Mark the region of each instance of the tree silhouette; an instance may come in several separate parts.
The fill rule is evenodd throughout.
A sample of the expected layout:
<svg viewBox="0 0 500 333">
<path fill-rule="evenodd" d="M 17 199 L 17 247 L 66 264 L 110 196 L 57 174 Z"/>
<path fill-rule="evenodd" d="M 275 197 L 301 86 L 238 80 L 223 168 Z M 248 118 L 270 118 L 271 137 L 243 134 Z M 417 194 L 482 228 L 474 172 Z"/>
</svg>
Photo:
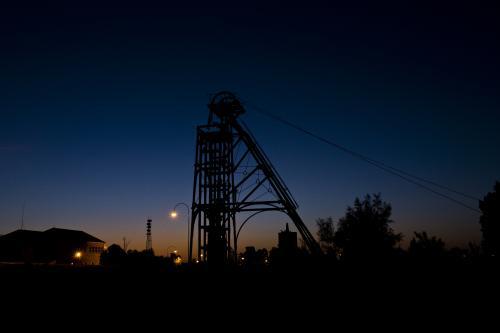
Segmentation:
<svg viewBox="0 0 500 333">
<path fill-rule="evenodd" d="M 494 192 L 490 192 L 479 202 L 479 206 L 482 213 L 480 220 L 482 235 L 482 244 L 485 254 L 492 256 L 500 256 L 500 182 L 497 181 L 494 187 Z"/>
<path fill-rule="evenodd" d="M 108 247 L 108 249 L 102 252 L 101 255 L 100 260 L 102 265 L 107 266 L 119 266 L 124 264 L 126 259 L 127 254 L 126 253 L 120 246 L 116 244 L 112 244 L 112 245 Z"/>
<path fill-rule="evenodd" d="M 408 254 L 413 258 L 419 260 L 434 261 L 439 259 L 443 259 L 446 254 L 445 243 L 441 239 L 434 236 L 430 238 L 427 233 L 424 231 L 420 233 L 414 231 L 414 237 L 411 241 L 408 250 Z"/>
<path fill-rule="evenodd" d="M 335 254 L 335 244 L 334 246 L 335 238 L 334 240 L 335 234 L 335 230 L 333 218 L 329 217 L 327 218 L 319 218 L 315 221 L 318 228 L 317 235 L 319 239 L 320 244 L 324 252 L 328 254 Z"/>
<path fill-rule="evenodd" d="M 348 207 L 345 216 L 339 220 L 337 232 L 335 234 L 334 240 L 337 247 L 343 260 L 382 260 L 390 258 L 396 253 L 395 245 L 402 239 L 402 235 L 393 231 L 389 224 L 393 222 L 390 218 L 392 211 L 391 205 L 382 201 L 380 194 L 374 194 L 373 197 L 367 194 L 363 200 L 356 198 L 353 207 Z"/>
</svg>

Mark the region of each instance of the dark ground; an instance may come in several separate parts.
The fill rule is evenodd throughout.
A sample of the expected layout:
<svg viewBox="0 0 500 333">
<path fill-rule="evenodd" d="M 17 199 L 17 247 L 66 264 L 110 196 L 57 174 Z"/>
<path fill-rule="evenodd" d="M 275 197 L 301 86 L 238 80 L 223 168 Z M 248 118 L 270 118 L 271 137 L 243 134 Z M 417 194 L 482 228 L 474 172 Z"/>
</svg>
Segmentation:
<svg viewBox="0 0 500 333">
<path fill-rule="evenodd" d="M 420 329 L 431 330 L 469 327 L 475 331 L 495 323 L 499 307 L 499 274 L 491 266 L 458 266 L 396 267 L 343 267 L 339 269 L 304 271 L 296 270 L 257 273 L 234 271 L 219 274 L 207 272 L 167 272 L 111 270 L 100 267 L 79 268 L 19 266 L 1 267 L 3 318 L 13 318 L 21 314 L 23 319 L 39 318 L 40 327 L 53 327 L 61 319 L 87 326 L 99 325 L 99 330 L 137 327 L 142 331 L 160 327 L 166 331 L 180 329 L 228 330 L 243 329 L 262 331 L 275 327 L 278 333 L 288 330 L 309 332 L 326 331 L 339 331 L 344 327 L 353 330 Z"/>
<path fill-rule="evenodd" d="M 341 265 L 334 267 L 303 270 L 299 268 L 255 272 L 233 269 L 218 273 L 202 270 L 181 269 L 174 271 L 160 271 L 149 269 L 116 268 L 27 265 L 0 265 L 0 277 L 3 286 L 12 286 L 3 290 L 5 294 L 11 291 L 29 294 L 65 294 L 66 289 L 76 293 L 94 292 L 100 295 L 127 293 L 132 294 L 165 293 L 170 295 L 187 296 L 218 294 L 221 298 L 232 297 L 234 292 L 241 296 L 259 295 L 277 299 L 288 296 L 325 299 L 348 296 L 373 294 L 403 302 L 414 297 L 427 297 L 431 299 L 440 299 L 440 295 L 489 296 L 497 293 L 500 282 L 500 273 L 494 266 L 477 264 L 459 265 L 448 264 L 406 265 L 379 265 L 379 266 Z"/>
</svg>

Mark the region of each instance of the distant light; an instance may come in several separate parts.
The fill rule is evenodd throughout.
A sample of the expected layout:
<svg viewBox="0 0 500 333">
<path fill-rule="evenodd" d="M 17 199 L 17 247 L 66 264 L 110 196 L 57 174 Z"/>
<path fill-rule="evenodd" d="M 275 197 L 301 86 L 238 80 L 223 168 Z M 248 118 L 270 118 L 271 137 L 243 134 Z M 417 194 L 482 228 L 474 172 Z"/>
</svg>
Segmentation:
<svg viewBox="0 0 500 333">
<path fill-rule="evenodd" d="M 182 263 L 182 259 L 180 256 L 178 257 L 174 260 L 174 262 L 176 265 L 180 265 Z"/>
<path fill-rule="evenodd" d="M 196 260 L 196 263 L 199 263 L 199 260 Z"/>
<path fill-rule="evenodd" d="M 245 260 L 244 256 L 243 258 L 242 256 L 241 260 Z"/>
<path fill-rule="evenodd" d="M 176 218 L 178 214 L 177 213 L 175 210 L 170 213 L 171 218 Z"/>
<path fill-rule="evenodd" d="M 176 255 L 178 251 L 176 250 L 173 251 Z"/>
<path fill-rule="evenodd" d="M 82 257 L 82 253 L 79 251 L 77 251 L 74 256 L 76 257 L 74 258 L 78 258 L 78 259 Z"/>
<path fill-rule="evenodd" d="M 199 256 L 203 257 L 205 255 L 202 254 Z"/>
</svg>

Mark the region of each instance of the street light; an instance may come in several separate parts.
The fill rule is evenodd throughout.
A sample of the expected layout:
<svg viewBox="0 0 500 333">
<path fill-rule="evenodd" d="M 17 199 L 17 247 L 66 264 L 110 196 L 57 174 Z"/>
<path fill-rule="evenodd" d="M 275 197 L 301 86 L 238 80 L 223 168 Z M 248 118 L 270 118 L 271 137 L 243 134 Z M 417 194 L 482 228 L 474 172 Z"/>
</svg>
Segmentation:
<svg viewBox="0 0 500 333">
<path fill-rule="evenodd" d="M 81 264 L 82 254 L 82 252 L 81 251 L 77 251 L 74 253 L 74 257 L 76 260 L 76 264 L 79 265 Z"/>
<path fill-rule="evenodd" d="M 191 260 L 191 255 L 190 236 L 190 207 L 185 203 L 181 202 L 176 204 L 173 209 L 170 213 L 170 217 L 174 219 L 178 218 L 177 207 L 182 205 L 182 206 L 186 207 L 187 211 L 187 225 L 188 231 L 187 235 L 188 239 L 187 243 L 188 249 L 188 262 L 192 261 Z"/>
</svg>

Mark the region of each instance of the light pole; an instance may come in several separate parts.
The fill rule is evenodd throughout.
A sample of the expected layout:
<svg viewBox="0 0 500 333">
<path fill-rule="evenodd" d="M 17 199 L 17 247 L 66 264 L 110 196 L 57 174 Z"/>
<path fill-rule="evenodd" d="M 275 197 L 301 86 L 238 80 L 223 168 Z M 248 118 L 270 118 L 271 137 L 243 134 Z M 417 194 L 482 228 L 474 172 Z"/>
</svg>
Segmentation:
<svg viewBox="0 0 500 333">
<path fill-rule="evenodd" d="M 237 247 L 238 242 L 238 238 L 241 231 L 244 225 L 253 217 L 258 214 L 264 212 L 262 211 L 257 211 L 246 218 L 240 226 L 235 235 L 235 259 L 237 263 L 238 261 L 238 255 L 237 251 L 238 245 Z"/>
<path fill-rule="evenodd" d="M 188 248 L 187 247 L 188 255 L 188 261 L 190 264 L 191 260 L 191 256 L 190 237 L 190 208 L 186 203 L 182 202 L 176 204 L 173 209 L 170 213 L 170 217 L 174 219 L 178 217 L 177 208 L 177 207 L 182 205 L 182 206 L 186 207 L 187 211 L 187 224 L 188 232 L 187 234 L 188 240 L 187 244 Z"/>
</svg>

